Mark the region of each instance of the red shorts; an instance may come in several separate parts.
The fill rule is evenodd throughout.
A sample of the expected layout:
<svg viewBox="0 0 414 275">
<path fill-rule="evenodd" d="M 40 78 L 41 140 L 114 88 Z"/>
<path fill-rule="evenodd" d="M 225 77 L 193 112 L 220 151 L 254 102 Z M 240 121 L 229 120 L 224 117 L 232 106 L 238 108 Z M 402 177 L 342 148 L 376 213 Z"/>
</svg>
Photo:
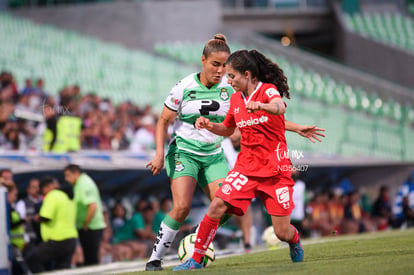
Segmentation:
<svg viewBox="0 0 414 275">
<path fill-rule="evenodd" d="M 293 198 L 292 198 L 294 182 L 290 176 L 290 173 L 283 173 L 277 176 L 264 178 L 258 177 L 247 177 L 236 171 L 231 170 L 225 180 L 215 195 L 231 205 L 231 206 L 227 212 L 233 214 L 241 216 L 245 213 L 252 199 L 258 197 L 261 199 L 269 214 L 277 216 L 286 216 L 290 215 L 294 207 Z"/>
</svg>

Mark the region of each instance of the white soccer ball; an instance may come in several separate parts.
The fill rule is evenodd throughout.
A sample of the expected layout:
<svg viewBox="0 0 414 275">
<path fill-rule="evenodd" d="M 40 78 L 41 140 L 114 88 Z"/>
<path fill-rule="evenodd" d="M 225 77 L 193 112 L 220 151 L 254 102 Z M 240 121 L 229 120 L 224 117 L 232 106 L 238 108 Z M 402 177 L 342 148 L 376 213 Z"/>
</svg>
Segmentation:
<svg viewBox="0 0 414 275">
<path fill-rule="evenodd" d="M 194 245 L 197 237 L 197 233 L 192 233 L 183 238 L 180 242 L 178 248 L 178 256 L 181 262 L 184 262 L 191 258 L 194 252 Z M 213 243 L 211 242 L 208 248 L 204 257 L 204 261 L 203 266 L 206 267 L 210 264 L 215 260 L 215 252 Z"/>
<path fill-rule="evenodd" d="M 266 244 L 268 246 L 272 248 L 278 248 L 282 243 L 276 236 L 274 232 L 273 226 L 268 226 L 264 231 L 262 235 L 262 239 Z"/>
</svg>

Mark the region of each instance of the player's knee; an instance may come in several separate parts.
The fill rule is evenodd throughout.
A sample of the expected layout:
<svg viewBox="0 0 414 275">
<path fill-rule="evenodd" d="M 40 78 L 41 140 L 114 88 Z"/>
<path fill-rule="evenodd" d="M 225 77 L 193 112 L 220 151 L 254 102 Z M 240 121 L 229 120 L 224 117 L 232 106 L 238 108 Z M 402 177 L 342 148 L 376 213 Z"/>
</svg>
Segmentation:
<svg viewBox="0 0 414 275">
<path fill-rule="evenodd" d="M 274 228 L 274 231 L 277 238 L 281 241 L 289 241 L 291 238 L 290 233 L 287 227 L 286 229 L 280 228 Z"/>
<path fill-rule="evenodd" d="M 224 215 L 227 210 L 228 207 L 227 206 L 223 200 L 218 198 L 215 198 L 210 205 L 208 212 L 208 214 L 210 217 L 219 219 L 220 218 Z"/>
<path fill-rule="evenodd" d="M 179 221 L 184 220 L 188 215 L 191 209 L 191 205 L 185 203 L 183 204 L 179 204 L 174 206 L 172 212 L 174 212 L 177 217 Z"/>
</svg>

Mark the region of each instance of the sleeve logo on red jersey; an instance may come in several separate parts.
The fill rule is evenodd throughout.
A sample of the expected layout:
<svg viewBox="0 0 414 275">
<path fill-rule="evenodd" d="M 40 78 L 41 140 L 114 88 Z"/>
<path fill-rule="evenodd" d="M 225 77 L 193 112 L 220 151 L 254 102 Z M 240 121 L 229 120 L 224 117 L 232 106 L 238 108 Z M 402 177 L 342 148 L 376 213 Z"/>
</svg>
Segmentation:
<svg viewBox="0 0 414 275">
<path fill-rule="evenodd" d="M 265 93 L 266 93 L 266 95 L 270 98 L 276 95 L 280 96 L 280 94 L 277 90 L 273 88 L 268 88 L 270 89 L 267 89 Z"/>
</svg>

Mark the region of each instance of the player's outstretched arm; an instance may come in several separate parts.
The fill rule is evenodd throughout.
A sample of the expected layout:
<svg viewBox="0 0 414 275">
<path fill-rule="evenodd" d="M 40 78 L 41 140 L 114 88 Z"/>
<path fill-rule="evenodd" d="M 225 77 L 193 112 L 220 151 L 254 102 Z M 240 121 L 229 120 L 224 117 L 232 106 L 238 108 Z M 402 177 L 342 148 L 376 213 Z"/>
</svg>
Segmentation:
<svg viewBox="0 0 414 275">
<path fill-rule="evenodd" d="M 273 98 L 269 103 L 265 103 L 258 101 L 251 101 L 246 104 L 246 108 L 249 113 L 251 113 L 255 112 L 259 110 L 263 110 L 271 114 L 276 115 L 282 115 L 285 113 L 286 109 L 285 104 L 281 98 Z"/>
<path fill-rule="evenodd" d="M 229 136 L 233 134 L 235 129 L 236 128 L 229 128 L 225 127 L 223 123 L 215 123 L 211 122 L 208 118 L 203 117 L 199 117 L 196 121 L 195 123 L 195 127 L 200 130 L 202 129 L 206 129 L 211 132 L 217 135 L 222 136 Z"/>
<path fill-rule="evenodd" d="M 325 137 L 325 135 L 326 134 L 320 133 L 325 131 L 325 129 L 317 127 L 314 124 L 313 126 L 301 125 L 285 120 L 285 126 L 286 130 L 298 133 L 300 135 L 307 138 L 312 142 L 315 143 L 315 139 L 316 140 L 320 142 L 323 141 L 318 137 Z"/>
</svg>

